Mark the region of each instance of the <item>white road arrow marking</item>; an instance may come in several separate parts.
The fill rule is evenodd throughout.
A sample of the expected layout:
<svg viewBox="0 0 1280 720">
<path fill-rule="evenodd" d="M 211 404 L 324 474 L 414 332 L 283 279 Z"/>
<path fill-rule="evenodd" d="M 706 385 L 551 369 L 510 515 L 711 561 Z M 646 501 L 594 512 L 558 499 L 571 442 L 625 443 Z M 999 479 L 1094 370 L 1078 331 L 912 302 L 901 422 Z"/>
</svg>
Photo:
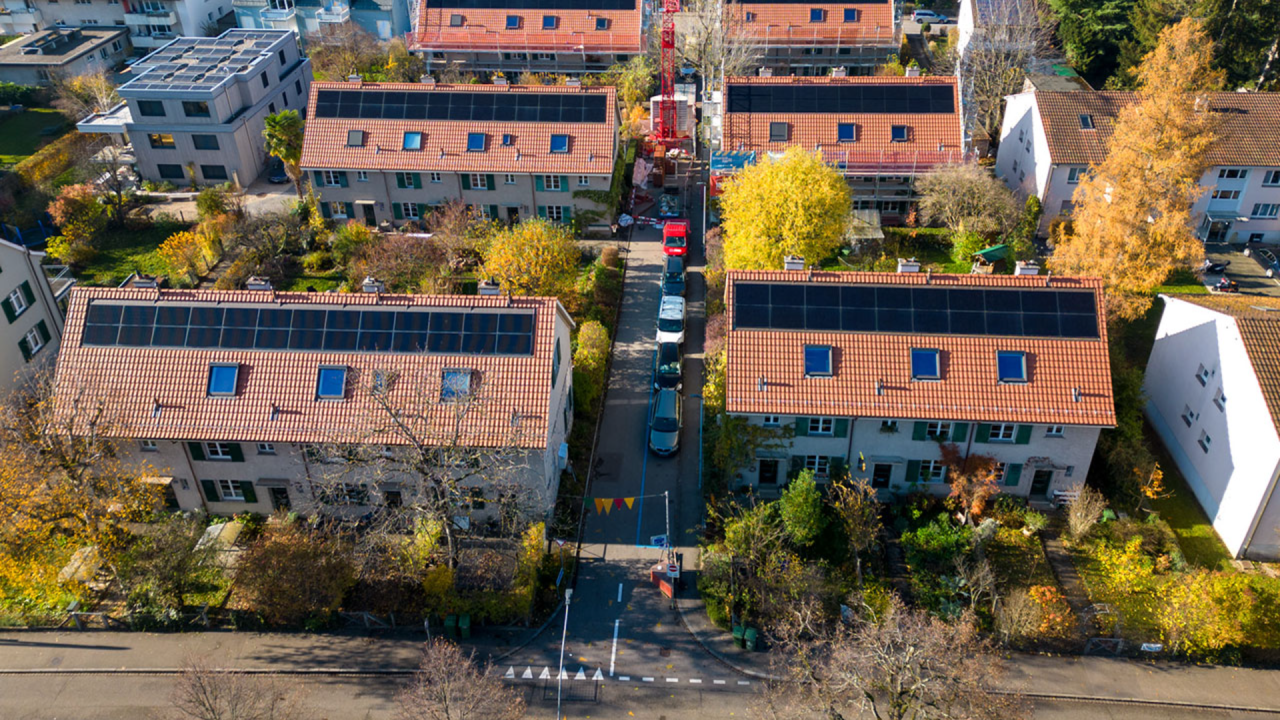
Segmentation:
<svg viewBox="0 0 1280 720">
<path fill-rule="evenodd" d="M 522 679 L 531 679 L 534 677 L 532 672 L 531 667 L 527 666 L 526 669 L 522 675 Z"/>
<path fill-rule="evenodd" d="M 542 673 L 540 674 L 539 679 L 549 679 L 551 676 L 549 672 L 549 668 L 544 666 Z"/>
</svg>

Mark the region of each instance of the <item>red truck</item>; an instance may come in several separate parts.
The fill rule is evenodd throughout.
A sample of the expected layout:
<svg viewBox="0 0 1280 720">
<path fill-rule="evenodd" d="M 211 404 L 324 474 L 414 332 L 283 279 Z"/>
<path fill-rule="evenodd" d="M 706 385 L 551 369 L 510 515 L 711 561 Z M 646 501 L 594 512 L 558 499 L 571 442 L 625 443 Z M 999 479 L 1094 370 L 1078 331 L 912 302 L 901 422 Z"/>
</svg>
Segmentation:
<svg viewBox="0 0 1280 720">
<path fill-rule="evenodd" d="M 689 222 L 685 220 L 668 220 L 663 227 L 663 251 L 665 255 L 682 257 L 686 256 L 688 251 L 688 240 Z"/>
</svg>

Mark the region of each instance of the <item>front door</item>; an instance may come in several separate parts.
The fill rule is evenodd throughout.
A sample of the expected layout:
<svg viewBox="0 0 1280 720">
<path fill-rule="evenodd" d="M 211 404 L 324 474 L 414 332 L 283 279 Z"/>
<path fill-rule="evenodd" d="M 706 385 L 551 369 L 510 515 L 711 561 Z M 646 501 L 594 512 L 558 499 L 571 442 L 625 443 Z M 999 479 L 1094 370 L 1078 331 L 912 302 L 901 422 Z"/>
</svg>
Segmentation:
<svg viewBox="0 0 1280 720">
<path fill-rule="evenodd" d="M 273 510 L 288 510 L 290 507 L 290 500 L 287 487 L 269 487 L 269 494 Z"/>
<path fill-rule="evenodd" d="M 775 459 L 771 460 L 760 460 L 759 484 L 764 485 L 776 485 L 778 479 L 779 467 L 779 461 Z"/>
<path fill-rule="evenodd" d="M 373 204 L 362 204 L 365 224 L 369 226 L 376 226 L 377 222 Z"/>
<path fill-rule="evenodd" d="M 1043 498 L 1047 495 L 1053 476 L 1053 470 L 1049 469 L 1037 469 L 1034 474 L 1030 490 L 1030 495 L 1034 498 Z"/>
<path fill-rule="evenodd" d="M 1212 243 L 1221 243 L 1227 240 L 1229 231 L 1232 225 L 1232 221 L 1214 221 L 1210 223 L 1206 241 Z"/>
<path fill-rule="evenodd" d="M 506 210 L 508 224 L 513 225 L 519 221 L 519 207 L 507 207 Z"/>
</svg>

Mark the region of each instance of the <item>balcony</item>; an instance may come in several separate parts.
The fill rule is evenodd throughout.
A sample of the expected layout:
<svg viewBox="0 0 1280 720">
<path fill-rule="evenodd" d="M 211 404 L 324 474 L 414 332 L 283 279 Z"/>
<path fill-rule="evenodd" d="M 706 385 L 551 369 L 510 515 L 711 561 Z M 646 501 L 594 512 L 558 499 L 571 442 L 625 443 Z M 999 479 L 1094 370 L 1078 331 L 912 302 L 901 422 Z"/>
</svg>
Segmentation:
<svg viewBox="0 0 1280 720">
<path fill-rule="evenodd" d="M 124 13 L 124 20 L 127 25 L 141 26 L 156 25 L 165 25 L 172 26 L 178 22 L 175 11 L 169 9 L 144 11 Z"/>
<path fill-rule="evenodd" d="M 296 8 L 292 7 L 281 9 L 267 7 L 262 9 L 259 13 L 261 19 L 265 22 L 275 23 L 286 22 L 292 23 L 296 16 Z"/>
<path fill-rule="evenodd" d="M 0 8 L 0 27 L 8 27 L 13 32 L 19 33 L 34 32 L 43 25 L 42 14 L 40 10 L 33 8 L 19 6 Z"/>
<path fill-rule="evenodd" d="M 176 38 L 178 34 L 171 32 L 157 32 L 146 34 L 135 34 L 131 35 L 130 39 L 134 47 L 139 48 L 157 48 L 167 44 Z"/>
<path fill-rule="evenodd" d="M 320 10 L 316 13 L 316 20 L 321 23 L 342 23 L 347 22 L 350 18 L 350 6 L 342 3 L 335 3 L 327 7 Z"/>
</svg>

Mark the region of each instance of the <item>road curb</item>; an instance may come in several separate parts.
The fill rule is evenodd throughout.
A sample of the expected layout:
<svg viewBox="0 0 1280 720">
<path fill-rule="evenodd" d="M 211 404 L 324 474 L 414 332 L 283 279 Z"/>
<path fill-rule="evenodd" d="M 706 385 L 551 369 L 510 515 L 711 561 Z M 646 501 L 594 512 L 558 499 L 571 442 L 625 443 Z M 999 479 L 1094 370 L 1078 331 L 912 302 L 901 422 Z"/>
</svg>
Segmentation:
<svg viewBox="0 0 1280 720">
<path fill-rule="evenodd" d="M 764 673 L 744 667 L 735 662 L 726 655 L 713 648 L 708 642 L 704 640 L 700 633 L 691 627 L 686 617 L 682 602 L 676 597 L 675 604 L 682 625 L 696 641 L 700 647 L 717 660 L 732 670 L 740 674 L 760 680 L 771 681 L 780 681 L 784 679 L 768 673 Z"/>
<path fill-rule="evenodd" d="M 501 654 L 494 657 L 489 660 L 490 663 L 494 663 L 504 660 L 519 651 L 524 649 L 544 632 L 553 620 L 557 617 L 564 606 L 564 600 L 561 600 L 556 609 L 538 629 L 524 641 Z"/>
</svg>

